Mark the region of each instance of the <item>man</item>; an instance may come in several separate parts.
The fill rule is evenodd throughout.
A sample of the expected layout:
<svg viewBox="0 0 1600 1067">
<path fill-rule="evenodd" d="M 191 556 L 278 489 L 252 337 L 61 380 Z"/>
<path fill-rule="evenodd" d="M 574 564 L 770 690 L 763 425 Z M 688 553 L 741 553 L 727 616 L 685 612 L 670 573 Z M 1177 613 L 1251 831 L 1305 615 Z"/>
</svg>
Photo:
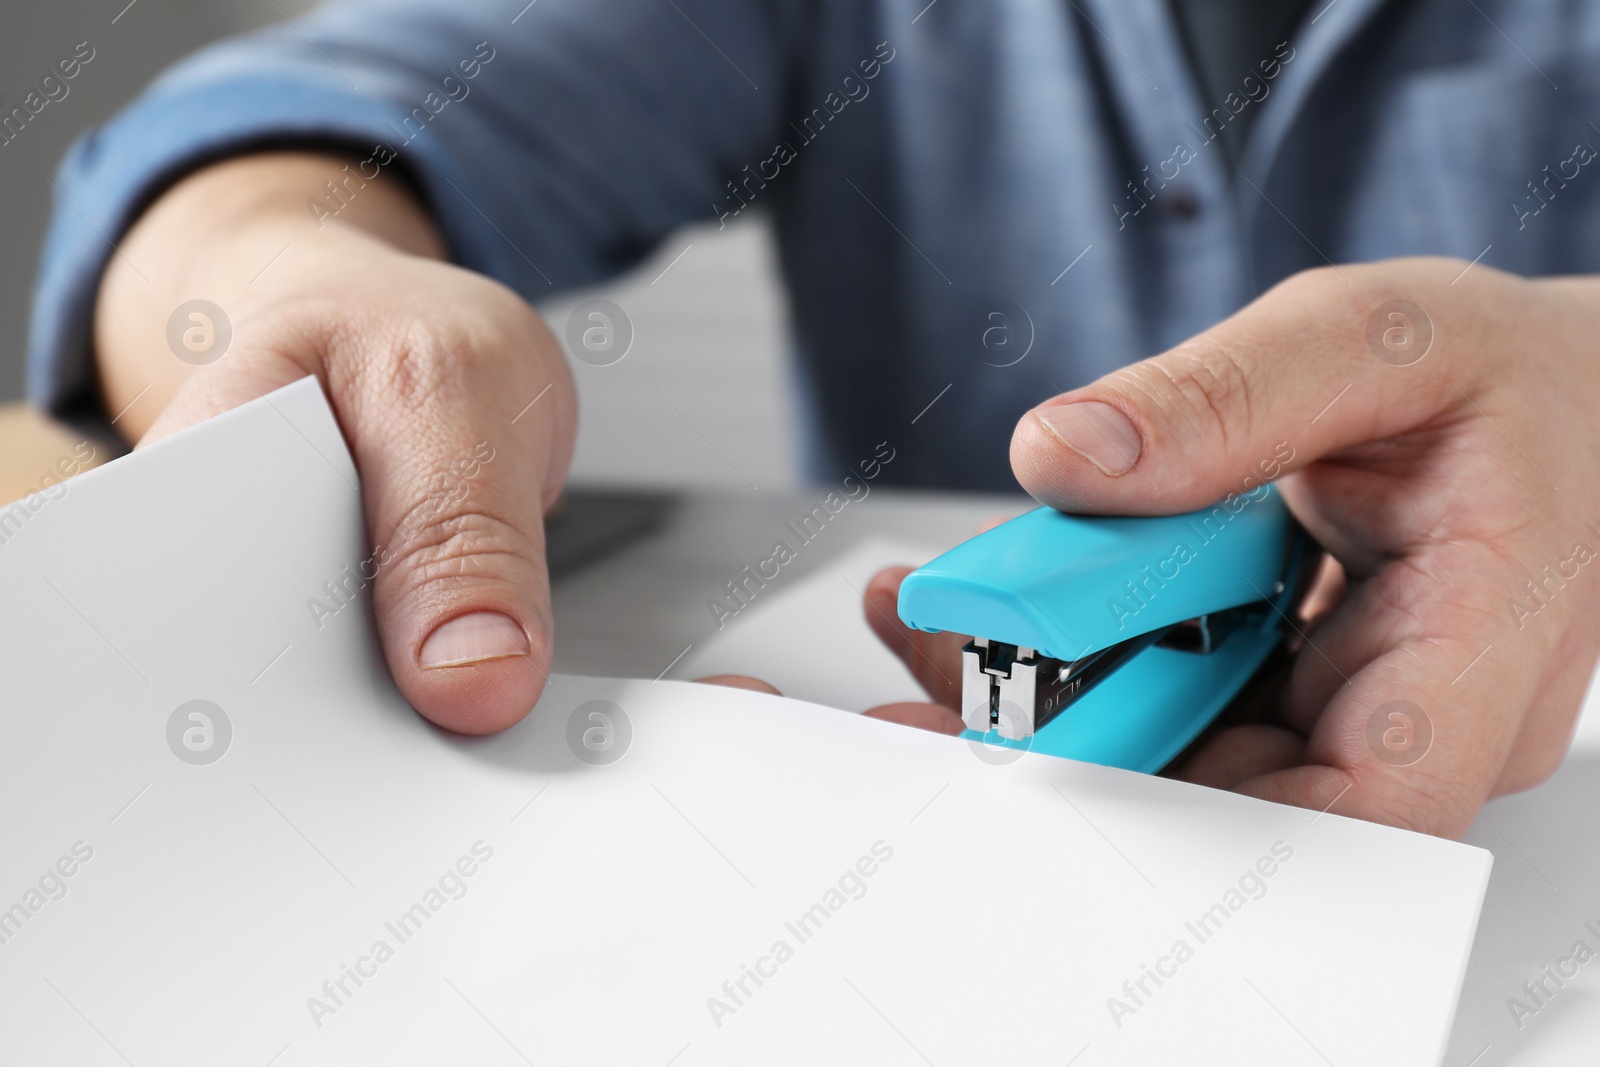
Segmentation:
<svg viewBox="0 0 1600 1067">
<path fill-rule="evenodd" d="M 408 523 L 416 530 L 378 569 L 374 603 L 396 683 L 422 714 L 459 731 L 503 729 L 533 705 L 553 640 L 540 523 L 571 457 L 575 402 L 562 351 L 525 301 L 625 269 L 681 223 L 767 210 L 777 223 L 818 473 L 837 471 L 892 437 L 899 455 L 885 476 L 905 484 L 1003 488 L 1012 472 L 1040 500 L 1072 510 L 1147 514 L 1192 509 L 1275 476 L 1300 519 L 1339 562 L 1318 594 L 1328 612 L 1299 656 L 1278 723 L 1222 731 L 1183 768 L 1196 781 L 1442 834 L 1460 834 L 1487 797 L 1537 783 L 1559 764 L 1600 643 L 1595 610 L 1600 489 L 1588 469 L 1598 444 L 1600 180 L 1590 173 L 1600 138 L 1600 4 L 1350 0 L 1327 4 L 1137 0 L 455 0 L 364 0 L 192 58 L 68 158 L 37 300 L 32 356 L 34 398 L 64 416 L 123 411 L 121 430 L 147 443 L 310 372 L 326 384 L 361 469 L 373 537 Z M 1410 701 L 1433 740 L 1423 759 L 1402 767 L 1367 740 L 1372 715 L 1394 699 Z M 885 572 L 867 591 L 880 632 L 925 678 L 949 644 L 887 623 L 899 572 Z M 463 501 L 438 507 L 429 488 L 491 428 L 497 457 Z M 216 316 L 176 317 L 195 298 L 223 310 L 232 332 L 226 357 L 197 369 L 170 335 L 204 352 Z M 905 705 L 882 714 L 948 728 L 948 711 Z"/>
</svg>

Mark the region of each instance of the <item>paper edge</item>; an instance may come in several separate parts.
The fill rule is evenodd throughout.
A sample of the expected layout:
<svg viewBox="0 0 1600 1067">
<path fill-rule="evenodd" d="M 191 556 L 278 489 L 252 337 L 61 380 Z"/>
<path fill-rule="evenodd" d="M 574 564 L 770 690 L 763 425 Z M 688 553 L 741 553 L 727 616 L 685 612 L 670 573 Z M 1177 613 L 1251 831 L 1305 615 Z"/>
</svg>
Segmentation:
<svg viewBox="0 0 1600 1067">
<path fill-rule="evenodd" d="M 342 458 L 355 470 L 354 461 L 319 379 L 311 373 L 293 381 L 142 447 L 137 447 L 100 465 L 78 474 L 61 484 L 69 486 L 100 482 L 109 470 L 125 472 L 144 463 L 145 459 L 181 442 L 190 442 L 201 431 L 210 431 L 260 413 L 262 407 L 270 407 L 298 430 L 304 429 L 289 416 L 308 416 L 320 422 L 335 435 L 340 443 Z M 287 412 L 271 402 L 278 397 L 291 401 L 293 405 Z M 314 403 L 302 396 L 313 392 L 319 401 Z"/>
</svg>

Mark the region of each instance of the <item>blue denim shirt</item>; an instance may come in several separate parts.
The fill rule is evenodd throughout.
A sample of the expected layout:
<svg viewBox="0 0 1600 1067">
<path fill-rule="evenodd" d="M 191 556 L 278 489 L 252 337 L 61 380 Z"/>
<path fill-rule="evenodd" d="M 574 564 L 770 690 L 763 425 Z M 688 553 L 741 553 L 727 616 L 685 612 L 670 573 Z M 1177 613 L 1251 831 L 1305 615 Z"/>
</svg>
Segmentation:
<svg viewBox="0 0 1600 1067">
<path fill-rule="evenodd" d="M 1238 93 L 1203 100 L 1165 0 L 535 0 L 354 0 L 259 35 L 216 46 L 179 65 L 105 128 L 82 139 L 67 158 L 36 298 L 30 356 L 32 398 L 63 414 L 93 405 L 89 326 L 94 288 L 115 241 L 148 199 L 187 168 L 248 146 L 337 141 L 362 161 L 350 173 L 404 166 L 427 198 L 457 260 L 538 299 L 634 265 L 679 224 L 765 210 L 775 220 L 789 290 L 814 475 L 836 473 L 886 439 L 903 446 L 889 477 L 906 484 L 982 488 L 1010 486 L 1006 444 L 1018 415 L 1043 398 L 1169 346 L 1221 319 L 1284 276 L 1312 266 L 1410 254 L 1448 254 L 1527 274 L 1595 271 L 1600 253 L 1600 2 L 1320 0 L 1296 37 L 1238 74 Z M 1255 111 L 1237 167 L 1229 166 L 1216 132 L 1246 107 Z"/>
</svg>

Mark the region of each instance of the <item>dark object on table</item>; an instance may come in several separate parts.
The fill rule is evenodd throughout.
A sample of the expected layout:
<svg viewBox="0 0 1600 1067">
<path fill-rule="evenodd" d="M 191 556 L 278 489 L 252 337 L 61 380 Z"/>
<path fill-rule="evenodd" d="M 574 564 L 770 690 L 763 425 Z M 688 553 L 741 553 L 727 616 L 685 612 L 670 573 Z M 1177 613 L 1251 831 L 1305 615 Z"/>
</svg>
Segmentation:
<svg viewBox="0 0 1600 1067">
<path fill-rule="evenodd" d="M 652 534 L 659 528 L 678 501 L 676 493 L 568 487 L 545 518 L 546 550 L 551 580 L 559 579 Z"/>
</svg>

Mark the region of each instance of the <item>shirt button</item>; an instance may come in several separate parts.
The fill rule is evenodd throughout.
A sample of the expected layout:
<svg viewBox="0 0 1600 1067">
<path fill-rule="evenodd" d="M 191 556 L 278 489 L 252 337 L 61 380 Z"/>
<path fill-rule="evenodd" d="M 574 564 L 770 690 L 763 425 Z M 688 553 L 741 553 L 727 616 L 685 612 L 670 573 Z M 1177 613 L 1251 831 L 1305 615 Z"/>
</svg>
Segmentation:
<svg viewBox="0 0 1600 1067">
<path fill-rule="evenodd" d="M 1181 221 L 1193 220 L 1199 213 L 1201 205 L 1197 196 L 1189 189 L 1177 189 L 1164 198 L 1162 206 L 1168 216 Z"/>
</svg>

